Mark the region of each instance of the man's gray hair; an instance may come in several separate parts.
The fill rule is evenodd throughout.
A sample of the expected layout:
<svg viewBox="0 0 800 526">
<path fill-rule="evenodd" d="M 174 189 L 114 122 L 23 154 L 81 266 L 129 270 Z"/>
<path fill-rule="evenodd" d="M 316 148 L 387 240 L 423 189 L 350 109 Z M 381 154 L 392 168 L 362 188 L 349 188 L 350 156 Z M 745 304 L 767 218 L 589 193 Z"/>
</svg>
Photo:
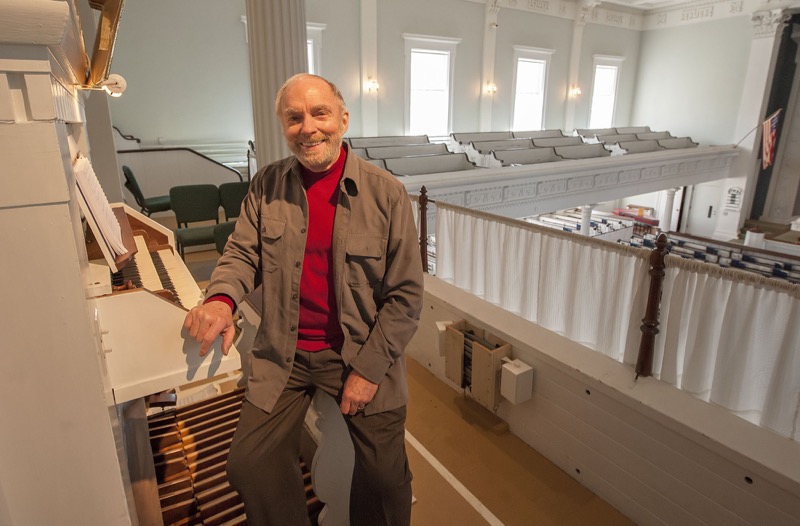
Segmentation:
<svg viewBox="0 0 800 526">
<path fill-rule="evenodd" d="M 318 79 L 326 83 L 330 88 L 335 97 L 339 103 L 340 109 L 343 114 L 347 112 L 346 104 L 342 95 L 338 87 L 330 81 L 320 76 L 307 73 L 298 73 L 286 80 L 277 93 L 275 101 L 275 110 L 279 118 L 281 114 L 280 106 L 283 95 L 288 86 L 299 80 L 312 79 Z"/>
</svg>

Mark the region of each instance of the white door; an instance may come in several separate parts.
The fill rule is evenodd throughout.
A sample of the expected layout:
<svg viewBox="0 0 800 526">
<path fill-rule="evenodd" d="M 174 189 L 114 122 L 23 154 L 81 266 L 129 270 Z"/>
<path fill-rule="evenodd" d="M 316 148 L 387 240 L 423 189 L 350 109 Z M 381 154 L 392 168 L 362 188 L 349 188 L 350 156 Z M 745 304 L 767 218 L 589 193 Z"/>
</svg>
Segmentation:
<svg viewBox="0 0 800 526">
<path fill-rule="evenodd" d="M 716 226 L 718 213 L 720 205 L 720 197 L 722 190 L 722 185 L 721 181 L 717 181 L 695 185 L 691 194 L 691 201 L 689 207 L 688 222 L 686 228 L 686 232 L 692 235 L 702 237 L 711 238 Z"/>
</svg>

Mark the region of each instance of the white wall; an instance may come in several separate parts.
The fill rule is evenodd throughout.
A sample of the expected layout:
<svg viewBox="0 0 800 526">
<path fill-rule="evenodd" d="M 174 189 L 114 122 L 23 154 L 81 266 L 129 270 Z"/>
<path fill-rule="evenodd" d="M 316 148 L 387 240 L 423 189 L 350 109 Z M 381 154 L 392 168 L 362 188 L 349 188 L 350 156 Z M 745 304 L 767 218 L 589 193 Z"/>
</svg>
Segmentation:
<svg viewBox="0 0 800 526">
<path fill-rule="evenodd" d="M 577 100 L 575 115 L 575 128 L 589 127 L 589 122 L 593 77 L 593 55 L 607 55 L 621 57 L 625 59 L 620 66 L 617 96 L 613 124 L 615 126 L 648 125 L 643 121 L 632 121 L 631 117 L 634 97 L 637 89 L 636 80 L 638 72 L 640 46 L 642 32 L 593 24 L 589 24 L 584 28 L 578 84 L 582 89 L 582 94 Z"/>
<path fill-rule="evenodd" d="M 498 25 L 496 46 L 495 79 L 498 89 L 492 111 L 492 130 L 502 131 L 510 129 L 513 116 L 512 110 L 514 94 L 513 78 L 514 74 L 513 49 L 515 45 L 555 50 L 551 58 L 546 89 L 545 116 L 544 129 L 561 129 L 564 123 L 565 101 L 569 65 L 572 25 L 570 20 L 522 11 L 507 9 L 501 9 L 498 15 Z"/>
<path fill-rule="evenodd" d="M 360 102 L 361 98 L 360 73 L 360 37 L 358 29 L 360 12 L 358 0 L 338 0 L 334 2 L 327 0 L 306 0 L 306 22 L 325 24 L 326 28 L 322 33 L 322 41 L 321 74 L 338 86 L 346 102 L 350 113 L 349 136 L 361 136 Z"/>
<path fill-rule="evenodd" d="M 112 122 L 125 133 L 140 137 L 143 142 L 153 144 L 161 137 L 168 143 L 226 142 L 237 141 L 246 146 L 246 141 L 253 138 L 252 109 L 245 25 L 240 21 L 245 12 L 245 0 L 172 0 L 165 2 L 158 0 L 139 0 L 126 3 L 119 28 L 111 71 L 123 75 L 129 84 L 123 97 L 110 100 Z"/>
<path fill-rule="evenodd" d="M 378 2 L 378 74 L 380 85 L 378 104 L 379 119 L 378 130 L 381 135 L 404 135 L 404 115 L 405 65 L 403 33 L 409 33 L 462 39 L 457 48 L 454 72 L 453 131 L 474 131 L 479 129 L 479 107 L 483 37 L 484 5 L 458 0 L 409 0 L 401 2 Z"/>
<path fill-rule="evenodd" d="M 643 32 L 635 96 L 633 104 L 632 122 L 650 125 L 653 130 L 669 130 L 675 135 L 688 135 L 701 144 L 734 144 L 741 138 L 733 136 L 737 120 L 752 38 L 752 27 L 749 17 L 743 16 L 697 24 Z M 761 100 L 752 102 L 759 106 Z"/>
</svg>

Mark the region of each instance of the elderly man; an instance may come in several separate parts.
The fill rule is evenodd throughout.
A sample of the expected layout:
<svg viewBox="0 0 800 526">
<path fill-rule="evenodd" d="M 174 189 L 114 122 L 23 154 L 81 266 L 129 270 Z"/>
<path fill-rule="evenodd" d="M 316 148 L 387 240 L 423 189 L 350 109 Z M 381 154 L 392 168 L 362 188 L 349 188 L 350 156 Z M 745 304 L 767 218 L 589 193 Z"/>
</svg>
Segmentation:
<svg viewBox="0 0 800 526">
<path fill-rule="evenodd" d="M 215 338 L 222 334 L 224 353 L 230 348 L 234 333 L 232 314 L 238 301 L 260 283 L 263 287 L 262 320 L 252 350 L 252 364 L 239 424 L 233 439 L 227 467 L 230 483 L 243 497 L 249 525 L 291 526 L 309 523 L 298 459 L 301 427 L 314 391 L 318 388 L 336 397 L 356 450 L 349 511 L 352 525 L 410 524 L 411 480 L 404 444 L 407 392 L 404 350 L 416 330 L 422 303 L 422 273 L 410 201 L 404 187 L 391 175 L 356 157 L 342 141 L 350 117 L 341 94 L 334 84 L 316 75 L 300 74 L 288 79 L 276 96 L 276 110 L 292 155 L 257 172 L 242 208 L 242 213 L 212 276 L 205 303 L 188 313 L 185 324 L 205 354 Z"/>
</svg>

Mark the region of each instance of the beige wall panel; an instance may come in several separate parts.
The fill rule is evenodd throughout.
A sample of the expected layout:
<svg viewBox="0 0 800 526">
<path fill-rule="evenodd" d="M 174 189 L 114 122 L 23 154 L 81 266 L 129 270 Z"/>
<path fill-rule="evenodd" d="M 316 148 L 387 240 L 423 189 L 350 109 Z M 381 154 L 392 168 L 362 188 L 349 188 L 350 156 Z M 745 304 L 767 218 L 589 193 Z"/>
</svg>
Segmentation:
<svg viewBox="0 0 800 526">
<path fill-rule="evenodd" d="M 4 339 L 4 361 L 0 371 L 0 419 L 4 424 L 0 439 L 0 482 L 15 525 L 88 524 L 119 525 L 129 524 L 122 480 L 98 363 L 98 337 L 82 284 L 80 262 L 73 231 L 74 217 L 66 203 L 22 208 L 0 208 L 0 242 L 5 249 L 0 252 L 0 265 L 7 279 L 0 280 L 0 294 L 13 300 L 13 308 L 7 309 L 0 324 Z"/>
<path fill-rule="evenodd" d="M 64 161 L 57 133 L 57 124 L 50 122 L 44 123 L 0 124 L 0 165 L 3 169 L 3 177 L 0 177 L 0 207 L 6 207 L 58 202 L 64 202 L 69 198 L 66 180 L 64 176 Z"/>
<path fill-rule="evenodd" d="M 49 74 L 24 74 L 26 89 L 26 93 L 28 105 L 30 112 L 29 116 L 31 120 L 40 121 L 52 120 L 56 118 L 56 114 L 52 91 L 51 78 Z"/>
</svg>

